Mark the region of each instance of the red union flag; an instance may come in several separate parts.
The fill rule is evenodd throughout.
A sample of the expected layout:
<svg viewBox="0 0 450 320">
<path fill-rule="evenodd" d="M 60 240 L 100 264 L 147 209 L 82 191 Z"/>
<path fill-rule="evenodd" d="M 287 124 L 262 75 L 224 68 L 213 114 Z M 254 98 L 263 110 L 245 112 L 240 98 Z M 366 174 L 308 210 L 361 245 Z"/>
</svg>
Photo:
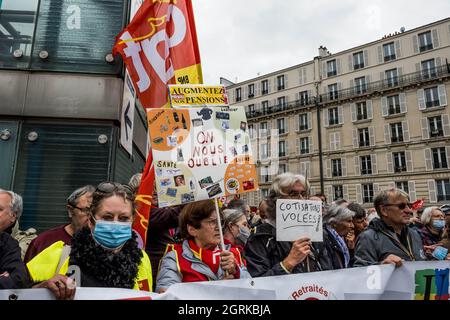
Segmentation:
<svg viewBox="0 0 450 320">
<path fill-rule="evenodd" d="M 141 6 L 130 23 L 116 38 L 116 42 L 113 49 L 113 55 L 120 54 L 122 57 L 136 89 L 137 96 L 144 108 L 159 108 L 168 106 L 168 93 L 167 84 L 198 84 L 203 82 L 193 13 L 191 0 L 146 0 Z M 139 237 L 138 241 L 141 248 L 145 247 L 154 187 L 154 176 L 152 152 L 150 150 L 136 197 L 136 217 L 133 227 Z"/>
<path fill-rule="evenodd" d="M 141 6 L 131 22 L 116 38 L 116 42 L 113 49 L 113 54 L 121 54 L 136 88 L 138 98 L 145 108 L 158 108 L 166 106 L 168 102 L 167 95 L 167 84 L 195 84 L 202 83 L 202 73 L 191 0 L 147 0 Z"/>
</svg>

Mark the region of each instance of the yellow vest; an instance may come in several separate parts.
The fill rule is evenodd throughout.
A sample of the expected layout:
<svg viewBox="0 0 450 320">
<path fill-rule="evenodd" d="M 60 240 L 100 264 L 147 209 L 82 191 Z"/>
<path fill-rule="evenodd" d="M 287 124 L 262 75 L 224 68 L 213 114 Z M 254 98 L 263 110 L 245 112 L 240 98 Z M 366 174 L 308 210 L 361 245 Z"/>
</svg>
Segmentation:
<svg viewBox="0 0 450 320">
<path fill-rule="evenodd" d="M 56 274 L 58 265 L 60 261 L 63 249 L 65 245 L 63 241 L 57 241 L 42 251 L 26 264 L 30 275 L 34 282 L 41 282 L 50 279 Z M 146 290 L 151 291 L 152 287 L 152 273 L 151 264 L 148 256 L 144 250 L 142 250 L 143 256 L 138 268 L 138 272 L 133 289 L 138 290 Z M 69 265 L 69 256 L 64 262 L 59 270 L 59 274 L 66 275 Z"/>
</svg>

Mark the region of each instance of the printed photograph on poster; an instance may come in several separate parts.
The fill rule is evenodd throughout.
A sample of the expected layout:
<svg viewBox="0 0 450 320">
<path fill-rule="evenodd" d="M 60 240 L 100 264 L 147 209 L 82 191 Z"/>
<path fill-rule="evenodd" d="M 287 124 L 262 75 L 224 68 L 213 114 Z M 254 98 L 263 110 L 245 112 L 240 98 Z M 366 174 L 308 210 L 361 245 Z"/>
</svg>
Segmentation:
<svg viewBox="0 0 450 320">
<path fill-rule="evenodd" d="M 176 197 L 177 191 L 177 189 L 173 188 L 169 188 L 168 187 L 167 192 L 166 194 L 171 197 Z"/>
<path fill-rule="evenodd" d="M 231 119 L 230 118 L 230 114 L 225 112 L 216 112 L 216 119 L 227 120 Z"/>
<path fill-rule="evenodd" d="M 212 180 L 211 176 L 209 176 L 204 178 L 199 181 L 200 188 L 202 188 L 202 189 L 212 184 L 213 184 L 213 180 Z"/>
<path fill-rule="evenodd" d="M 218 194 L 222 193 L 222 190 L 219 183 L 216 183 L 206 188 L 206 190 L 208 194 L 209 197 L 211 198 L 217 195 Z"/>
<path fill-rule="evenodd" d="M 240 128 L 242 131 L 246 131 L 246 129 L 247 123 L 242 121 L 241 120 Z"/>
<path fill-rule="evenodd" d="M 243 189 L 245 190 L 249 190 L 254 189 L 255 185 L 254 187 L 254 181 L 252 180 L 247 180 L 249 181 L 244 181 L 243 184 Z"/>
<path fill-rule="evenodd" d="M 230 129 L 230 126 L 228 121 L 222 121 L 221 125 L 223 130 L 227 130 Z"/>
<path fill-rule="evenodd" d="M 181 203 L 185 203 L 192 202 L 195 200 L 194 193 L 192 192 L 188 193 L 185 193 L 181 194 Z"/>
<path fill-rule="evenodd" d="M 167 139 L 167 145 L 173 147 L 177 146 L 178 137 L 175 135 L 173 136 L 168 136 Z"/>
<path fill-rule="evenodd" d="M 179 176 L 174 176 L 175 187 L 176 186 L 185 186 L 185 180 L 184 175 L 177 175 Z"/>
<path fill-rule="evenodd" d="M 171 185 L 171 179 L 169 178 L 162 178 L 161 177 L 160 182 L 161 187 L 166 187 Z"/>
<path fill-rule="evenodd" d="M 201 119 L 192 119 L 192 125 L 195 127 L 203 126 L 203 120 Z"/>
</svg>

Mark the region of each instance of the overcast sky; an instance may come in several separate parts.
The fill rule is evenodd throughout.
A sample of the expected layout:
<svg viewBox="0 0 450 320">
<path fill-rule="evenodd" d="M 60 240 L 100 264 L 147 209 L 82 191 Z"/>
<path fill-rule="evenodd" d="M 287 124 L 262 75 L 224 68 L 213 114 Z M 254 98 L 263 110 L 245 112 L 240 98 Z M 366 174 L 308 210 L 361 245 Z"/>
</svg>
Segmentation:
<svg viewBox="0 0 450 320">
<path fill-rule="evenodd" d="M 358 0 L 307 0 L 192 0 L 193 4 L 205 84 L 219 84 L 220 76 L 234 82 L 239 82 L 281 69 L 312 60 L 318 53 L 318 47 L 323 44 L 332 54 L 382 38 L 386 34 L 393 33 L 403 27 L 409 30 L 450 16 L 450 0 L 373 0 L 369 2 Z"/>
</svg>

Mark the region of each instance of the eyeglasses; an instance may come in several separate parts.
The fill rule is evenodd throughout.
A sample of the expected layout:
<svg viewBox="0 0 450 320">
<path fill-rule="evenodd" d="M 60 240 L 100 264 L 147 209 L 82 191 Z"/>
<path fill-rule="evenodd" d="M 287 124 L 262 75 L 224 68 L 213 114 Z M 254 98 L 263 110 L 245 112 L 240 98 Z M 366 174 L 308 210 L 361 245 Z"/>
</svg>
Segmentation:
<svg viewBox="0 0 450 320">
<path fill-rule="evenodd" d="M 203 221 L 210 227 L 214 227 L 218 226 L 218 220 L 216 219 L 208 219 Z"/>
<path fill-rule="evenodd" d="M 83 214 L 89 214 L 90 212 L 90 207 L 82 208 L 79 207 L 71 204 L 68 205 L 72 207 L 72 208 L 80 210 Z"/>
<path fill-rule="evenodd" d="M 114 191 L 125 192 L 128 198 L 133 199 L 134 192 L 132 188 L 130 186 L 117 183 L 113 182 L 101 182 L 97 187 L 95 191 L 95 193 L 102 193 L 106 194 L 116 192 Z"/>
<path fill-rule="evenodd" d="M 292 197 L 299 198 L 300 196 L 304 198 L 307 196 L 307 192 L 306 191 L 302 191 L 300 192 L 292 190 L 288 194 L 289 197 Z"/>
<path fill-rule="evenodd" d="M 405 209 L 407 205 L 409 209 L 410 207 L 411 209 L 412 203 L 400 203 L 398 204 L 383 204 L 383 206 L 395 206 L 399 208 L 401 210 Z"/>
</svg>

